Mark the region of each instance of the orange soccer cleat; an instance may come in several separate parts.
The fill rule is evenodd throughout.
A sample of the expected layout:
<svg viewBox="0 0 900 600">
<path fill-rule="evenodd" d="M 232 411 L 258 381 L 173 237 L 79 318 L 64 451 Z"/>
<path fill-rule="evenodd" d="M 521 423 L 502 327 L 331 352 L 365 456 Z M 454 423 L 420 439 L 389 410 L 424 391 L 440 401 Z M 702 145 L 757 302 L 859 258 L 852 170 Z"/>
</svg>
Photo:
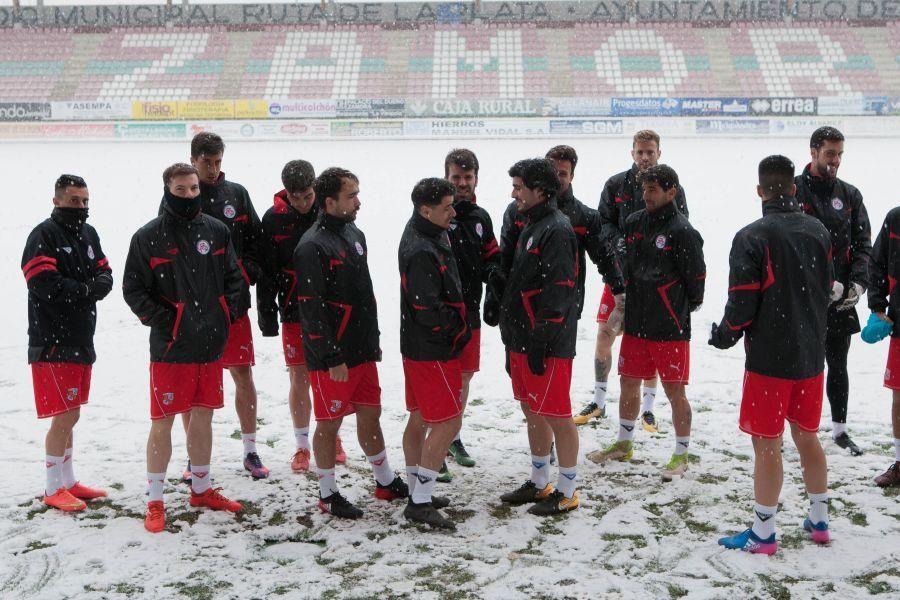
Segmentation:
<svg viewBox="0 0 900 600">
<path fill-rule="evenodd" d="M 223 488 L 209 488 L 205 492 L 198 494 L 192 491 L 189 504 L 193 507 L 205 507 L 219 511 L 227 511 L 235 513 L 240 512 L 243 507 L 239 502 L 228 499 L 218 492 Z"/>
<path fill-rule="evenodd" d="M 86 503 L 80 499 L 72 495 L 67 489 L 60 487 L 55 493 L 49 496 L 45 494 L 43 498 L 43 502 L 48 505 L 66 512 L 76 512 L 86 509 Z"/>
<path fill-rule="evenodd" d="M 309 471 L 310 463 L 310 449 L 302 448 L 296 450 L 291 462 L 291 470 L 296 473 L 307 472 Z"/>
<path fill-rule="evenodd" d="M 107 491 L 100 489 L 92 488 L 83 485 L 79 482 L 76 482 L 72 487 L 68 489 L 69 493 L 75 497 L 84 500 L 91 500 L 108 496 L 107 495 Z"/>
<path fill-rule="evenodd" d="M 145 518 L 144 525 L 146 530 L 152 533 L 157 533 L 163 531 L 166 525 L 164 505 L 162 501 L 149 501 L 147 507 L 147 512 Z"/>
</svg>

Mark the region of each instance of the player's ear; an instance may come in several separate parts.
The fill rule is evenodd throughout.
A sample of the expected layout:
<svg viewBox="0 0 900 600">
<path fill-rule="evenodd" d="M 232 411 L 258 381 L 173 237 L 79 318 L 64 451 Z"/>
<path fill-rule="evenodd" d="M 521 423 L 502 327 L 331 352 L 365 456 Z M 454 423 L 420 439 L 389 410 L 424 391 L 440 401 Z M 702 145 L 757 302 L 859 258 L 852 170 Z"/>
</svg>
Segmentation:
<svg viewBox="0 0 900 600">
<path fill-rule="evenodd" d="M 765 199 L 763 188 L 760 184 L 756 186 L 756 191 L 759 198 L 764 199 Z"/>
</svg>

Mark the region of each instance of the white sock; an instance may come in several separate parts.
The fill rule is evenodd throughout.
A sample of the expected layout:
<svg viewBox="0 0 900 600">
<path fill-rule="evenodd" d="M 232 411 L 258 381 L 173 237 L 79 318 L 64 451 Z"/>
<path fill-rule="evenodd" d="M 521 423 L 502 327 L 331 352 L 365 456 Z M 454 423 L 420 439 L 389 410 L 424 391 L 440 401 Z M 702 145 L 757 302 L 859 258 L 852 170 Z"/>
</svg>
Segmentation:
<svg viewBox="0 0 900 600">
<path fill-rule="evenodd" d="M 48 496 L 55 494 L 57 490 L 63 486 L 62 467 L 65 456 L 56 456 L 46 455 L 46 486 L 45 491 Z"/>
<path fill-rule="evenodd" d="M 294 428 L 295 441 L 296 445 L 296 449 L 310 449 L 309 436 L 309 426 L 304 428 Z"/>
<path fill-rule="evenodd" d="M 242 432 L 241 437 L 243 443 L 244 451 L 244 456 L 248 455 L 248 454 L 257 452 L 256 443 L 256 433 L 244 434 Z"/>
<path fill-rule="evenodd" d="M 75 478 L 72 455 L 73 453 L 73 448 L 66 448 L 62 468 L 62 472 L 63 484 L 67 489 L 71 489 L 77 481 Z"/>
<path fill-rule="evenodd" d="M 149 501 L 162 501 L 166 474 L 166 472 L 156 473 L 147 472 Z"/>
<path fill-rule="evenodd" d="M 207 491 L 211 487 L 210 474 L 210 465 L 193 465 L 192 463 L 191 468 L 192 479 L 191 486 L 192 491 L 197 494 L 201 494 Z"/>
<path fill-rule="evenodd" d="M 540 456 L 532 455 L 532 469 L 531 480 L 535 485 L 538 490 L 543 489 L 549 483 L 550 475 L 549 464 L 550 466 L 550 455 Z"/>
<path fill-rule="evenodd" d="M 432 499 L 432 495 L 438 472 L 426 468 L 420 465 L 418 468 L 417 478 L 417 482 L 415 486 L 415 490 L 412 496 L 412 501 L 417 504 L 429 503 Z"/>
<path fill-rule="evenodd" d="M 577 484 L 577 467 L 561 467 L 560 465 L 558 475 L 557 490 L 563 493 L 566 498 L 571 498 L 575 492 Z"/>
<path fill-rule="evenodd" d="M 619 418 L 618 441 L 629 441 L 633 440 L 634 435 L 635 421 L 623 419 Z"/>
<path fill-rule="evenodd" d="M 810 505 L 809 512 L 809 519 L 814 525 L 822 522 L 828 522 L 828 507 L 829 503 L 827 490 L 825 493 L 817 494 L 809 494 Z"/>
<path fill-rule="evenodd" d="M 412 497 L 417 483 L 418 465 L 407 465 L 406 468 L 407 477 L 407 481 L 410 497 Z"/>
<path fill-rule="evenodd" d="M 778 506 L 764 506 L 759 504 L 755 504 L 754 511 L 754 522 L 752 526 L 753 531 L 760 539 L 767 539 L 775 533 L 775 518 Z"/>
<path fill-rule="evenodd" d="M 320 498 L 326 498 L 338 491 L 335 479 L 335 468 L 327 469 L 316 468 L 319 486 Z"/>
<path fill-rule="evenodd" d="M 900 438 L 895 438 L 894 440 L 895 454 L 895 460 L 896 462 L 900 462 Z"/>
<path fill-rule="evenodd" d="M 382 486 L 386 486 L 393 482 L 395 475 L 391 468 L 386 454 L 386 450 L 383 450 L 376 455 L 366 457 L 368 461 L 372 466 L 374 476 L 377 482 Z"/>
<path fill-rule="evenodd" d="M 833 422 L 832 436 L 834 440 L 835 439 L 847 431 L 847 423 L 841 423 Z"/>
<path fill-rule="evenodd" d="M 457 432 L 457 433 L 455 436 L 453 441 L 460 441 L 461 437 L 461 432 Z"/>
<path fill-rule="evenodd" d="M 599 409 L 604 409 L 606 405 L 607 389 L 608 381 L 595 381 L 594 401 L 597 405 Z"/>
<path fill-rule="evenodd" d="M 674 454 L 679 455 L 686 454 L 688 451 L 690 436 L 676 436 L 676 442 Z"/>
<path fill-rule="evenodd" d="M 657 388 L 653 387 L 643 387 L 642 396 L 642 400 L 641 413 L 648 412 L 653 412 Z"/>
</svg>

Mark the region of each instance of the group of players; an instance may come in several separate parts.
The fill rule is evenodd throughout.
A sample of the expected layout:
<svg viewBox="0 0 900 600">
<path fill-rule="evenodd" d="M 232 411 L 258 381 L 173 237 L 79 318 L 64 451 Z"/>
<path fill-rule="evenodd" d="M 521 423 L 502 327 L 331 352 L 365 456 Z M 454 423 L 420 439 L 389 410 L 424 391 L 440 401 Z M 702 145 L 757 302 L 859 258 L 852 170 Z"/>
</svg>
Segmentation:
<svg viewBox="0 0 900 600">
<path fill-rule="evenodd" d="M 260 221 L 245 188 L 225 178 L 221 168 L 225 146 L 219 135 L 204 131 L 191 140 L 191 164 L 176 163 L 165 170 L 160 215 L 134 233 L 122 277 L 125 301 L 150 332 L 150 432 L 147 445 L 148 503 L 144 527 L 153 533 L 165 529 L 163 494 L 175 416 L 181 414 L 186 434 L 191 506 L 238 512 L 243 508 L 211 485 L 212 412 L 224 405 L 223 368 L 234 378 L 245 468 L 255 480 L 269 476 L 257 452 L 253 341 L 249 316 L 251 286 L 256 286 L 258 323 L 263 336 L 280 334 L 290 381 L 289 404 L 296 442 L 292 471 L 309 472 L 312 452 L 319 484 L 318 508 L 337 517 L 358 518 L 364 514 L 337 489 L 334 464 L 347 460 L 338 433 L 344 416 L 356 414 L 358 440 L 373 470 L 377 499 L 407 499 L 404 517 L 441 529 L 456 527 L 441 511 L 451 500 L 434 494 L 435 482 L 451 480 L 447 456 L 461 466 L 475 466 L 459 435 L 471 380 L 479 369 L 482 296 L 484 324 L 500 327 L 513 394 L 525 413 L 532 473 L 523 485 L 499 497 L 504 504 L 532 504 L 529 513 L 549 516 L 577 509 L 578 425 L 605 416 L 612 343 L 623 332 L 619 361 L 621 392 L 617 441 L 586 456 L 595 463 L 630 460 L 638 416 L 645 430 L 656 431 L 653 403 L 657 376 L 671 404 L 676 447 L 661 476 L 667 481 L 687 471 L 692 412 L 685 391 L 690 369 L 691 313 L 703 303 L 705 272 L 702 236 L 690 225 L 684 191 L 674 170 L 660 162 L 660 136 L 646 129 L 633 135 L 631 168 L 607 180 L 597 211 L 575 199 L 572 184 L 578 159 L 574 148 L 555 145 L 544 158 L 518 161 L 509 170 L 513 200 L 505 211 L 499 244 L 489 214 L 476 203 L 479 163 L 471 150 L 454 149 L 445 157 L 444 178 L 424 178 L 412 188 L 412 214 L 400 240 L 401 341 L 408 421 L 403 436 L 406 482 L 390 467 L 380 424 L 381 394 L 376 363 L 381 359 L 376 301 L 369 272 L 366 237 L 354 223 L 360 207 L 358 177 L 335 166 L 316 175 L 310 162 L 292 159 L 282 170 L 282 188 Z M 746 532 L 719 541 L 727 547 L 767 553 L 775 552 L 775 516 L 782 478 L 780 445 L 786 418 L 800 453 L 811 510 L 804 526 L 818 543 L 829 541 L 825 457 L 817 437 L 827 361 L 834 441 L 855 455 L 862 453 L 846 432 L 849 336 L 860 330 L 855 305 L 868 286 L 870 308 L 885 322 L 895 323 L 900 302 L 891 292 L 900 270 L 900 211 L 890 212 L 872 253 L 867 215 L 858 189 L 837 178 L 845 138 L 836 129 L 824 126 L 811 135 L 811 163 L 798 177 L 790 160 L 774 155 L 760 162 L 758 191 L 765 216 L 737 233 L 731 251 L 729 298 L 721 325 L 713 324 L 709 344 L 726 349 L 744 337 L 747 360 L 739 428 L 752 435 L 756 458 L 754 524 Z M 39 418 L 52 417 L 46 440 L 46 504 L 65 511 L 78 511 L 106 492 L 78 483 L 72 465 L 73 428 L 89 395 L 97 303 L 111 291 L 114 280 L 96 232 L 87 222 L 89 191 L 82 178 L 65 174 L 56 181 L 53 214 L 30 233 L 21 264 L 29 290 L 29 358 Z M 578 322 L 583 306 L 587 254 L 606 282 L 598 316 L 594 400 L 573 418 L 569 393 Z M 894 391 L 895 464 L 877 479 L 878 485 L 900 485 L 900 392 Z M 900 390 L 900 325 L 892 333 L 885 386 Z M 559 462 L 556 486 L 550 484 L 552 462 Z M 310 413 L 318 422 L 310 445 Z"/>
</svg>

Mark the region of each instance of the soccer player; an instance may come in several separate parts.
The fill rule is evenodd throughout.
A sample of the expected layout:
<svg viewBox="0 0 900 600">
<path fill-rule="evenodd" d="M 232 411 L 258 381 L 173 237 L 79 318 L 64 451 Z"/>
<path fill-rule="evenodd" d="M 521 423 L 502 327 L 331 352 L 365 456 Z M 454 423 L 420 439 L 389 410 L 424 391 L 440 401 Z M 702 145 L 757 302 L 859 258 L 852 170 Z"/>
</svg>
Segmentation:
<svg viewBox="0 0 900 600">
<path fill-rule="evenodd" d="M 432 494 L 440 466 L 461 425 L 463 405 L 460 393 L 463 388 L 461 354 L 471 341 L 469 309 L 448 232 L 455 214 L 454 186 L 444 179 L 431 178 L 418 181 L 412 192 L 414 211 L 401 238 L 398 255 L 401 284 L 401 349 L 405 379 L 406 403 L 409 416 L 403 439 L 411 495 L 404 514 L 407 519 L 445 529 L 455 529 L 455 524 L 436 509 L 447 504 L 446 499 L 435 498 Z"/>
<path fill-rule="evenodd" d="M 88 403 L 92 365 L 96 359 L 93 341 L 96 325 L 96 304 L 110 293 L 113 281 L 108 261 L 103 253 L 96 230 L 86 223 L 88 216 L 89 192 L 85 180 L 76 175 L 61 175 L 55 183 L 51 216 L 32 230 L 28 237 L 22 257 L 21 266 L 28 288 L 28 361 L 31 367 L 36 408 L 39 419 L 50 418 L 50 426 L 45 439 L 46 461 L 46 483 L 43 501 L 49 506 L 68 512 L 86 509 L 85 501 L 106 496 L 106 492 L 83 485 L 75 478 L 73 466 L 73 429 L 80 416 L 80 407 Z"/>
<path fill-rule="evenodd" d="M 634 134 L 631 155 L 634 162 L 631 168 L 610 178 L 604 185 L 599 205 L 605 240 L 616 253 L 620 262 L 624 260 L 625 246 L 624 230 L 627 218 L 635 212 L 645 208 L 640 175 L 657 164 L 661 156 L 660 136 L 652 130 L 641 130 Z M 595 353 L 595 394 L 593 402 L 586 405 L 574 418 L 577 425 L 586 424 L 593 418 L 604 418 L 606 414 L 606 404 L 608 377 L 611 367 L 611 348 L 617 336 L 621 335 L 625 297 L 620 294 L 615 294 L 607 284 L 604 289 L 597 316 L 598 330 Z M 641 416 L 642 428 L 654 434 L 658 429 L 654 413 L 654 404 L 657 386 L 655 376 L 644 382 L 642 397 Z M 674 202 L 679 211 L 687 218 L 688 212 L 683 187 L 679 186 Z"/>
<path fill-rule="evenodd" d="M 241 503 L 230 500 L 211 487 L 212 410 L 224 407 L 221 358 L 241 299 L 247 290 L 226 226 L 201 210 L 199 174 L 193 166 L 178 163 L 164 170 L 164 213 L 140 228 L 132 238 L 125 267 L 123 289 L 125 300 L 143 325 L 150 326 L 150 405 L 151 427 L 147 445 L 147 471 L 149 498 L 144 527 L 152 533 L 166 528 L 163 498 L 166 470 L 171 454 L 171 430 L 176 414 L 191 413 L 187 434 L 187 448 L 191 463 L 191 506 L 238 512 L 242 510 Z"/>
<path fill-rule="evenodd" d="M 870 224 L 862 196 L 858 189 L 837 177 L 844 150 L 844 135 L 835 128 L 825 126 L 815 130 L 810 139 L 811 161 L 796 179 L 797 197 L 803 211 L 821 221 L 830 232 L 833 251 L 835 278 L 844 285 L 845 297 L 829 308 L 825 358 L 827 366 L 826 389 L 832 416 L 832 436 L 835 443 L 855 457 L 863 452 L 851 439 L 847 430 L 847 416 L 849 392 L 847 361 L 852 334 L 861 331 L 855 306 L 865 291 L 868 280 L 868 265 L 871 254 L 871 237 Z"/>
<path fill-rule="evenodd" d="M 279 334 L 279 316 L 282 323 L 282 344 L 290 381 L 289 404 L 293 425 L 296 447 L 291 463 L 292 472 L 305 472 L 309 470 L 310 453 L 309 426 L 311 407 L 309 395 L 309 380 L 302 348 L 302 338 L 296 294 L 297 280 L 293 262 L 293 253 L 301 237 L 315 222 L 319 213 L 315 200 L 315 174 L 312 165 L 304 160 L 292 160 L 283 167 L 281 177 L 284 188 L 274 196 L 274 205 L 267 210 L 262 219 L 263 234 L 260 243 L 260 264 L 264 274 L 257 284 L 257 310 L 259 327 L 264 337 L 273 337 Z M 347 459 L 337 436 L 336 462 L 343 463 Z"/>
<path fill-rule="evenodd" d="M 624 332 L 619 361 L 622 394 L 619 409 L 618 441 L 587 456 L 590 460 L 602 464 L 612 460 L 629 460 L 633 453 L 633 436 L 640 400 L 640 383 L 658 375 L 671 405 L 676 441 L 674 453 L 662 472 L 664 481 L 683 474 L 688 465 L 688 450 L 691 428 L 691 408 L 684 389 L 689 380 L 691 323 L 690 313 L 702 305 L 706 271 L 702 247 L 703 240 L 674 203 L 680 186 L 676 172 L 668 165 L 658 164 L 640 175 L 646 209 L 635 212 L 625 221 L 624 236 L 626 245 L 624 268 L 627 301 L 624 306 Z"/>
<path fill-rule="evenodd" d="M 881 487 L 900 486 L 900 326 L 898 322 L 900 318 L 900 293 L 894 293 L 896 281 L 900 280 L 900 246 L 897 242 L 900 238 L 900 208 L 894 208 L 887 215 L 873 247 L 870 275 L 871 286 L 868 291 L 868 306 L 877 317 L 891 325 L 890 346 L 884 380 L 884 386 L 892 390 L 892 419 L 895 459 L 888 469 L 882 474 L 875 478 L 875 483 Z"/>
<path fill-rule="evenodd" d="M 531 478 L 517 489 L 500 496 L 502 502 L 516 505 L 535 502 L 527 512 L 542 516 L 564 513 L 578 508 L 577 480 L 578 433 L 571 416 L 570 388 L 572 360 L 575 354 L 577 327 L 576 274 L 577 240 L 569 219 L 558 210 L 556 200 L 560 185 L 553 163 L 546 159 L 526 159 L 516 163 L 507 171 L 512 179 L 512 197 L 516 200 L 519 213 L 527 222 L 520 234 L 501 301 L 500 320 L 501 337 L 508 352 L 508 368 L 512 381 L 513 394 L 525 414 L 532 461 Z M 550 483 L 550 451 L 554 439 L 557 448 L 559 468 L 556 490 Z"/>
<path fill-rule="evenodd" d="M 500 249 L 495 237 L 491 218 L 486 210 L 476 204 L 475 190 L 478 182 L 479 163 L 475 153 L 466 149 L 454 149 L 445 157 L 445 179 L 455 186 L 454 206 L 455 216 L 448 231 L 462 286 L 471 338 L 459 357 L 462 375 L 462 388 L 461 401 L 464 412 L 467 402 L 470 384 L 475 372 L 480 371 L 480 355 L 481 305 L 484 283 L 488 282 L 493 272 L 500 268 Z M 459 465 L 472 468 L 475 464 L 457 433 L 449 448 L 450 454 Z M 439 480 L 448 482 L 452 477 L 444 462 Z"/>
<path fill-rule="evenodd" d="M 739 424 L 741 430 L 751 435 L 755 454 L 754 477 L 755 508 L 753 526 L 738 535 L 719 539 L 720 546 L 770 555 L 776 552 L 775 519 L 783 478 L 782 441 L 785 419 L 790 423 L 792 436 L 800 455 L 803 477 L 810 502 L 809 515 L 803 525 L 816 543 L 826 543 L 829 538 L 826 458 L 816 435 L 821 415 L 827 310 L 830 301 L 841 296 L 844 288 L 838 283 L 833 287 L 831 238 L 823 225 L 803 213 L 795 197 L 794 164 L 784 156 L 770 156 L 760 161 L 757 194 L 762 200 L 763 217 L 740 230 L 733 240 L 730 256 L 729 297 L 721 324 L 713 323 L 709 343 L 717 348 L 728 349 L 745 336 L 746 365 Z"/>
<path fill-rule="evenodd" d="M 313 444 L 319 487 L 319 509 L 337 517 L 355 519 L 363 516 L 363 511 L 352 504 L 339 491 L 335 479 L 336 437 L 344 417 L 356 413 L 358 440 L 372 467 L 376 482 L 375 497 L 386 500 L 409 497 L 408 486 L 392 470 L 388 461 L 380 422 L 381 394 L 376 363 L 381 359 L 376 302 L 369 271 L 366 238 L 354 223 L 360 207 L 358 178 L 351 171 L 333 167 L 322 172 L 313 184 L 320 214 L 316 222 L 304 235 L 294 251 L 294 267 L 297 278 L 297 291 L 304 352 L 313 393 L 313 408 L 317 424 Z"/>
</svg>

